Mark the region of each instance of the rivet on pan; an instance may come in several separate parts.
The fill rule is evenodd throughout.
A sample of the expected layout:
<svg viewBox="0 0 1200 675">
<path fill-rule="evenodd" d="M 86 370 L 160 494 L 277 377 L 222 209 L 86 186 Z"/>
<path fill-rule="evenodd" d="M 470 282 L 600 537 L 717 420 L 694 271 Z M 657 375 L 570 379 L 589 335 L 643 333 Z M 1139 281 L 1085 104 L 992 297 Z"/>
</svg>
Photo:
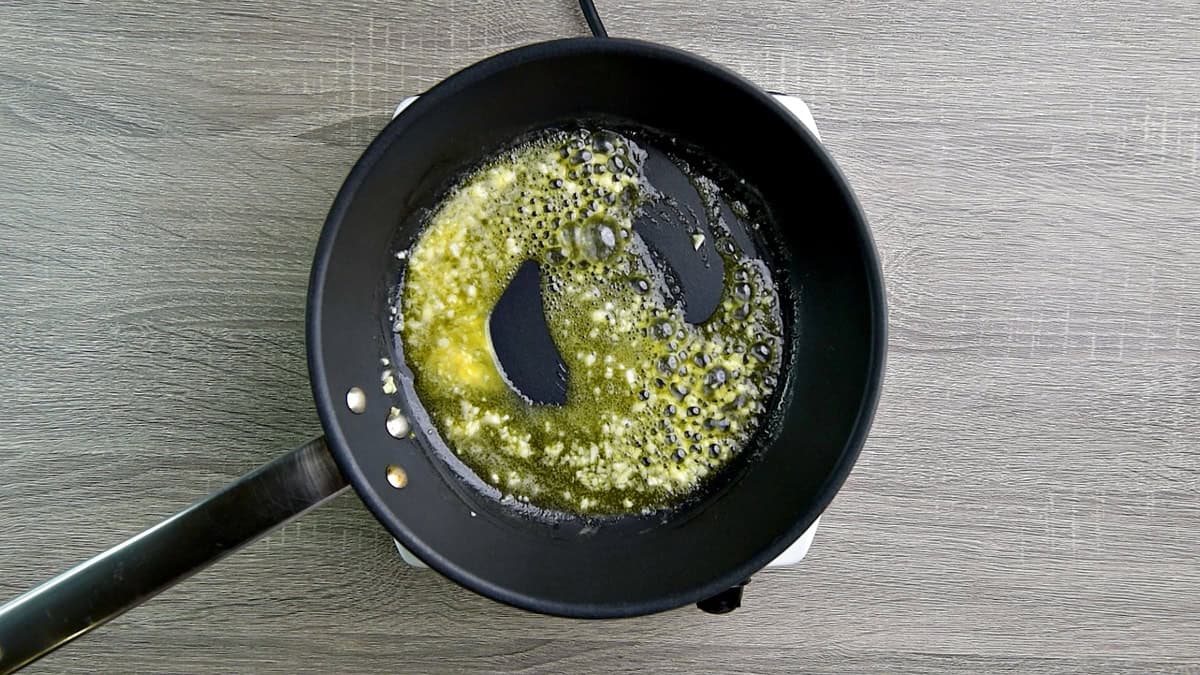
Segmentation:
<svg viewBox="0 0 1200 675">
<path fill-rule="evenodd" d="M 347 407 L 355 414 L 361 414 L 367 409 L 367 401 L 365 393 L 360 387 L 353 387 L 347 391 L 346 398 Z"/>
<path fill-rule="evenodd" d="M 408 419 L 399 408 L 392 407 L 386 421 L 386 427 L 389 434 L 396 438 L 401 439 L 405 438 L 410 434 L 411 426 Z"/>
<path fill-rule="evenodd" d="M 403 488 L 407 485 L 408 479 L 407 475 L 404 469 L 397 465 L 388 465 L 386 469 L 386 476 L 388 481 L 394 488 L 399 489 Z"/>
</svg>

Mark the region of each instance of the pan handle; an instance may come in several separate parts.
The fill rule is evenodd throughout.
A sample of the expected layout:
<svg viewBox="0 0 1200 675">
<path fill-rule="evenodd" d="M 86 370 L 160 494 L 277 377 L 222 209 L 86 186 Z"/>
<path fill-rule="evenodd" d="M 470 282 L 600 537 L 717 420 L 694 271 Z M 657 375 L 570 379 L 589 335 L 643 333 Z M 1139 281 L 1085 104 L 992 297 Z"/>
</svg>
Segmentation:
<svg viewBox="0 0 1200 675">
<path fill-rule="evenodd" d="M 347 486 L 323 438 L 317 438 L 233 482 L 178 514 L 0 606 L 0 675 L 12 672 L 114 618 L 341 492 Z"/>
</svg>

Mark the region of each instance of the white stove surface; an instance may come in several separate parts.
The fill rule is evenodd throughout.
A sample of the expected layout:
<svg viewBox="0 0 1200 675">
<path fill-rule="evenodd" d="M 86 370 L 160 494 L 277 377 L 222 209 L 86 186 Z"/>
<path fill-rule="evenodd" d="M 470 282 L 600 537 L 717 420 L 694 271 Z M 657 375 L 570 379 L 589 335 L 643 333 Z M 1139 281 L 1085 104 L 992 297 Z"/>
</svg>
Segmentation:
<svg viewBox="0 0 1200 675">
<path fill-rule="evenodd" d="M 781 567 L 798 563 L 807 555 L 820 521 L 819 517 L 808 530 L 804 533 L 787 549 L 770 563 L 766 567 Z M 815 121 L 807 104 L 800 97 L 776 94 L 775 98 L 789 110 L 815 137 L 820 138 Z M 411 566 L 424 568 L 428 566 L 397 541 L 395 545 L 402 559 Z M 393 113 L 393 119 L 418 98 L 411 95 L 400 102 Z"/>
</svg>

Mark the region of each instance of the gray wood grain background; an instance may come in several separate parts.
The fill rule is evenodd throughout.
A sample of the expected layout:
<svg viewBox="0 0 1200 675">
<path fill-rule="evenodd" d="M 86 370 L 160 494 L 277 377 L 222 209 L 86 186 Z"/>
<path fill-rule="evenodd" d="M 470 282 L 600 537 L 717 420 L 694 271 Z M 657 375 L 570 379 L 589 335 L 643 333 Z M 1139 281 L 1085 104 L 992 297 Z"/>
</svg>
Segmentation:
<svg viewBox="0 0 1200 675">
<path fill-rule="evenodd" d="M 742 610 L 723 618 L 686 610 L 634 620 L 591 623 L 531 616 L 481 599 L 430 573 L 401 566 L 384 531 L 349 494 L 40 663 L 33 672 L 601 671 L 616 672 L 1199 671 L 1200 651 L 1200 7 L 1194 0 L 974 2 L 598 0 L 611 34 L 656 40 L 704 54 L 770 89 L 803 95 L 869 213 L 889 283 L 891 347 L 885 393 L 867 450 L 800 566 L 757 576 Z M 0 14 L 0 596 L 8 597 L 156 521 L 319 430 L 306 379 L 302 322 L 309 261 L 325 211 L 348 169 L 397 101 L 478 59 L 512 46 L 586 31 L 573 0 L 356 2 L 2 3 Z"/>
</svg>

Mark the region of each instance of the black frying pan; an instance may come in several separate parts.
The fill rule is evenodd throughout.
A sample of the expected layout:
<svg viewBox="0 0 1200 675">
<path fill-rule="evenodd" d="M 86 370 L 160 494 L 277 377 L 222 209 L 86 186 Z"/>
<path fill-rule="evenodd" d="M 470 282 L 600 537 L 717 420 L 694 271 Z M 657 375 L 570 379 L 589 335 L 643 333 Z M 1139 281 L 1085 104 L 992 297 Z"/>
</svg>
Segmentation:
<svg viewBox="0 0 1200 675">
<path fill-rule="evenodd" d="M 521 608 L 556 615 L 593 618 L 647 614 L 705 600 L 741 584 L 796 540 L 831 502 L 863 445 L 879 392 L 885 349 L 884 297 L 879 267 L 863 215 L 834 163 L 798 121 L 765 92 L 718 66 L 680 51 L 648 43 L 622 40 L 573 39 L 525 46 L 468 67 L 430 90 L 380 133 L 350 173 L 328 216 L 316 251 L 309 291 L 307 326 L 310 379 L 326 437 L 307 444 L 136 537 L 0 607 L 0 672 L 11 671 L 127 610 L 351 485 L 393 536 L 434 569 L 478 593 Z M 430 451 L 432 427 L 418 423 L 411 438 L 398 441 L 384 426 L 391 405 L 413 414 L 420 408 L 408 381 L 390 397 L 379 390 L 380 358 L 400 359 L 385 309 L 403 264 L 392 253 L 417 237 L 421 213 L 433 207 L 457 177 L 497 149 L 532 131 L 582 122 L 651 130 L 681 147 L 694 148 L 753 187 L 775 224 L 768 243 L 785 263 L 777 280 L 792 291 L 785 305 L 785 368 L 767 424 L 734 464 L 698 499 L 672 511 L 648 516 L 544 519 L 528 516 L 466 484 L 443 455 Z M 347 392 L 356 386 L 366 393 L 366 410 L 358 415 L 347 406 Z"/>
</svg>

